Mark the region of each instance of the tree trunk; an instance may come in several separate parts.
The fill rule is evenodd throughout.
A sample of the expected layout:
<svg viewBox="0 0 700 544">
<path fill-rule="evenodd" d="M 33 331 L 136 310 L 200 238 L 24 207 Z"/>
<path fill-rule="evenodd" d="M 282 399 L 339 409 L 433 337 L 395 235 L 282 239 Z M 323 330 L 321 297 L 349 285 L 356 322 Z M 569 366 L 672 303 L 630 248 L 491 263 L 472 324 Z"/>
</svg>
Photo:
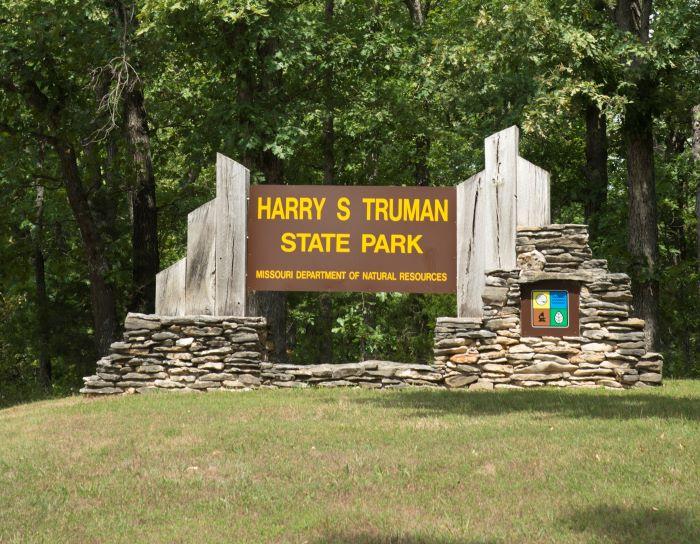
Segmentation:
<svg viewBox="0 0 700 544">
<path fill-rule="evenodd" d="M 404 0 L 404 2 L 407 7 L 412 21 L 415 26 L 420 27 L 425 23 L 425 18 L 422 5 L 420 0 Z"/>
<path fill-rule="evenodd" d="M 335 159 L 335 124 L 333 107 L 334 75 L 333 69 L 330 63 L 324 74 L 323 92 L 326 112 L 322 135 L 323 163 L 323 185 L 333 185 L 335 181 L 336 164 Z M 317 363 L 331 363 L 333 359 L 333 299 L 331 293 L 318 293 L 318 318 L 316 322 L 316 332 L 319 344 L 318 358 Z M 330 44 L 335 4 L 334 0 L 326 0 L 324 12 L 327 38 L 326 44 Z"/>
<path fill-rule="evenodd" d="M 323 179 L 324 185 L 332 185 L 335 181 L 335 167 L 336 169 L 334 148 L 335 142 L 334 119 L 333 113 L 329 108 L 324 124 L 322 140 L 323 156 Z"/>
<path fill-rule="evenodd" d="M 646 321 L 646 339 L 647 349 L 654 350 L 658 343 L 658 300 L 659 284 L 656 276 L 658 259 L 658 236 L 653 151 L 652 119 L 650 114 L 637 116 L 635 124 L 630 118 L 634 112 L 628 111 L 623 130 L 625 138 L 629 208 L 628 231 L 628 249 L 632 258 L 633 274 L 633 303 L 636 314 Z"/>
<path fill-rule="evenodd" d="M 622 130 L 626 155 L 629 215 L 628 222 L 628 248 L 632 261 L 632 280 L 633 304 L 636 315 L 645 320 L 646 347 L 650 350 L 658 349 L 658 330 L 659 285 L 657 276 L 658 254 L 658 234 L 654 166 L 652 96 L 658 84 L 656 80 L 647 73 L 647 68 L 640 59 L 634 58 L 633 63 L 634 74 L 642 74 L 636 77 L 634 93 L 626 108 Z M 649 25 L 652 9 L 652 0 L 618 0 L 615 11 L 615 20 L 621 30 L 631 33 L 645 45 L 649 39 Z"/>
<path fill-rule="evenodd" d="M 251 302 L 249 306 L 254 310 L 250 315 L 263 315 L 267 321 L 271 339 L 274 344 L 272 359 L 276 362 L 283 363 L 287 361 L 287 292 L 255 292 L 250 295 Z M 262 102 L 266 99 L 272 101 L 272 95 L 275 90 L 280 88 L 282 83 L 279 72 L 269 75 L 266 66 L 270 58 L 274 57 L 278 49 L 278 44 L 276 38 L 268 38 L 259 40 L 257 50 L 257 60 L 260 76 L 256 79 L 254 67 L 248 67 L 247 73 L 243 74 L 245 95 L 239 94 L 239 98 L 252 102 L 258 97 Z M 257 168 L 262 173 L 267 184 L 282 184 L 284 180 L 284 162 L 270 150 L 263 150 L 254 154 L 252 158 L 252 169 Z M 248 125 L 248 129 L 254 131 L 255 127 L 251 119 L 244 119 L 244 124 Z M 271 137 L 271 134 L 262 134 L 262 138 Z"/>
<path fill-rule="evenodd" d="M 670 258 L 675 266 L 688 258 L 689 251 L 685 220 L 689 186 L 688 177 L 680 171 L 673 186 L 675 206 L 671 213 L 671 219 L 667 223 L 667 229 L 672 238 L 671 242 L 679 251 L 671 253 Z M 680 155 L 684 152 L 688 135 L 672 126 L 669 129 L 665 149 L 665 161 L 670 164 Z"/>
<path fill-rule="evenodd" d="M 267 321 L 271 339 L 274 345 L 272 357 L 275 362 L 285 363 L 288 357 L 287 350 L 287 292 L 272 291 L 270 292 L 254 292 L 251 297 L 254 312 L 249 315 L 260 315 L 265 317 Z M 281 183 L 283 179 L 283 161 L 269 151 L 264 151 L 261 155 L 259 167 L 265 177 L 266 183 L 275 184 Z"/>
<path fill-rule="evenodd" d="M 34 249 L 34 264 L 36 295 L 36 317 L 39 357 L 39 381 L 44 389 L 50 390 L 52 382 L 52 366 L 49 349 L 50 336 L 48 309 L 48 300 L 46 287 L 45 264 L 45 258 L 43 249 L 44 213 L 45 188 L 40 184 L 36 187 L 35 210 L 35 233 L 33 241 Z"/>
<path fill-rule="evenodd" d="M 106 354 L 111 343 L 115 337 L 117 328 L 116 305 L 115 296 L 112 286 L 107 279 L 110 267 L 102 245 L 102 241 L 94 220 L 90 212 L 88 201 L 80 175 L 74 150 L 71 145 L 56 140 L 53 145 L 58 156 L 70 205 L 78 225 L 86 254 L 90 284 L 91 302 L 95 332 L 95 340 L 97 353 L 101 355 Z"/>
<path fill-rule="evenodd" d="M 700 174 L 697 173 L 700 168 L 700 105 L 696 105 L 692 111 L 692 126 L 693 130 L 692 153 L 695 163 L 698 168 L 695 169 L 696 185 L 695 207 L 696 227 L 696 252 L 698 271 L 700 274 Z"/>
<path fill-rule="evenodd" d="M 614 17 L 618 27 L 622 30 L 636 35 L 643 43 L 647 43 L 649 38 L 649 26 L 652 9 L 652 0 L 618 0 L 615 8 Z"/>
<path fill-rule="evenodd" d="M 587 180 L 584 207 L 585 219 L 589 226 L 592 239 L 596 239 L 599 233 L 600 223 L 600 215 L 607 199 L 608 183 L 607 161 L 608 157 L 608 147 L 606 118 L 594 103 L 589 103 L 585 110 L 586 129 L 585 152 L 586 158 L 585 175 Z"/>
<path fill-rule="evenodd" d="M 320 293 L 318 296 L 318 318 L 316 324 L 316 331 L 319 343 L 318 359 L 317 363 L 331 363 L 333 359 L 333 299 L 331 293 Z M 334 131 L 334 119 L 332 111 L 328 111 L 324 124 L 323 139 L 323 156 L 324 184 L 329 185 L 334 184 L 335 178 L 335 168 L 334 145 L 335 138 Z"/>
<path fill-rule="evenodd" d="M 146 313 L 155 312 L 155 277 L 159 270 L 159 257 L 157 231 L 156 187 L 152 161 L 147 113 L 144 104 L 143 86 L 133 67 L 138 68 L 138 58 L 128 58 L 128 52 L 135 49 L 132 45 L 132 39 L 138 27 L 134 5 L 128 5 L 122 0 L 106 0 L 105 3 L 111 14 L 112 24 L 117 31 L 125 61 L 128 59 L 134 73 L 127 73 L 127 82 L 123 88 L 124 130 L 131 149 L 132 166 L 135 177 L 134 181 L 129 187 L 129 201 L 132 224 L 131 240 L 132 272 L 131 298 L 128 305 L 131 310 Z"/>
<path fill-rule="evenodd" d="M 284 363 L 288 360 L 287 347 L 287 298 L 285 292 L 274 292 L 257 291 L 248 293 L 246 315 L 253 316 L 262 316 L 266 318 L 268 326 L 269 335 L 268 337 L 272 344 L 272 348 L 270 352 L 270 358 L 273 362 L 280 363 Z"/>
<path fill-rule="evenodd" d="M 412 160 L 414 173 L 414 182 L 416 186 L 429 186 L 430 182 L 430 175 L 428 163 L 428 158 L 431 145 L 430 137 L 424 133 L 417 133 L 414 138 L 414 156 Z M 409 15 L 414 26 L 418 29 L 422 28 L 425 23 L 427 15 L 425 7 L 420 0 L 403 0 L 408 9 Z M 423 100 L 420 106 L 424 111 L 427 117 L 429 117 L 430 105 L 427 100 Z M 418 40 L 415 53 L 418 58 L 422 53 L 420 49 L 422 42 Z"/>
<path fill-rule="evenodd" d="M 428 163 L 428 157 L 431 145 L 431 142 L 428 136 L 424 134 L 416 135 L 415 142 L 414 177 L 415 183 L 418 186 L 429 186 L 430 182 L 430 175 Z"/>
<path fill-rule="evenodd" d="M 155 310 L 155 276 L 159 270 L 159 259 L 157 229 L 156 189 L 150 147 L 150 140 L 142 90 L 138 84 L 133 89 L 127 92 L 124 101 L 126 132 L 132 151 L 132 159 L 135 172 L 135 179 L 130 200 L 132 213 L 132 297 L 130 306 L 132 310 L 148 314 Z"/>
</svg>

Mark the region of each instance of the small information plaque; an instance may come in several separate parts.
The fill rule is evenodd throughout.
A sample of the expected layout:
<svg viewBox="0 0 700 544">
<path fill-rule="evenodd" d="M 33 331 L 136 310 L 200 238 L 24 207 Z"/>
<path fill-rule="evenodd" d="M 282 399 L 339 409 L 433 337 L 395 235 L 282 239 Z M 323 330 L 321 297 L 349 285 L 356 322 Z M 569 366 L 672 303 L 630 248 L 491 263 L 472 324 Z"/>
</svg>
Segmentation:
<svg viewBox="0 0 700 544">
<path fill-rule="evenodd" d="M 521 331 L 523 336 L 579 336 L 579 286 L 577 282 L 556 281 L 544 281 L 531 284 L 526 284 L 521 287 Z"/>
</svg>

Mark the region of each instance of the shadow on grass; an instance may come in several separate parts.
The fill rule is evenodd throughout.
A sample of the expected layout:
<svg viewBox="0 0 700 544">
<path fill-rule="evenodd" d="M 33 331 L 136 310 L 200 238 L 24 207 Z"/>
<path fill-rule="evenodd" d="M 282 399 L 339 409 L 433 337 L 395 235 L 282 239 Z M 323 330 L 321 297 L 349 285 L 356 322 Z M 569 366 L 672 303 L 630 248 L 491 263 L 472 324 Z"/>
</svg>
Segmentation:
<svg viewBox="0 0 700 544">
<path fill-rule="evenodd" d="M 434 537 L 420 536 L 382 535 L 371 533 L 353 533 L 332 533 L 325 535 L 319 539 L 314 541 L 314 544 L 501 544 L 501 541 L 485 539 L 467 539 Z"/>
<path fill-rule="evenodd" d="M 659 508 L 660 509 L 633 507 L 629 508 L 602 505 L 588 509 L 573 512 L 563 523 L 565 527 L 572 531 L 601 539 L 612 544 L 626 544 L 689 543 L 697 544 L 700 540 L 700 526 L 697 517 L 687 510 Z"/>
<path fill-rule="evenodd" d="M 574 418 L 629 419 L 651 418 L 700 420 L 700 398 L 676 397 L 656 391 L 652 394 L 633 393 L 629 391 L 611 392 L 599 390 L 576 391 L 546 388 L 533 390 L 510 390 L 499 392 L 479 392 L 414 389 L 353 399 L 357 403 L 378 407 L 411 410 L 416 417 L 436 416 L 445 414 L 498 415 L 522 412 L 545 413 Z"/>
<path fill-rule="evenodd" d="M 586 542 L 604 542 L 612 544 L 696 544 L 700 542 L 700 527 L 691 512 L 682 509 L 625 508 L 617 506 L 600 505 L 592 508 L 574 511 L 560 522 L 565 530 L 571 534 L 582 534 Z M 313 541 L 316 544 L 501 544 L 502 541 L 483 538 L 458 538 L 411 535 L 395 535 L 379 534 L 373 531 L 359 532 L 331 532 Z"/>
<path fill-rule="evenodd" d="M 38 388 L 32 389 L 0 390 L 0 410 L 16 406 L 40 401 L 58 399 L 75 393 L 75 391 L 64 391 L 48 393 Z"/>
</svg>

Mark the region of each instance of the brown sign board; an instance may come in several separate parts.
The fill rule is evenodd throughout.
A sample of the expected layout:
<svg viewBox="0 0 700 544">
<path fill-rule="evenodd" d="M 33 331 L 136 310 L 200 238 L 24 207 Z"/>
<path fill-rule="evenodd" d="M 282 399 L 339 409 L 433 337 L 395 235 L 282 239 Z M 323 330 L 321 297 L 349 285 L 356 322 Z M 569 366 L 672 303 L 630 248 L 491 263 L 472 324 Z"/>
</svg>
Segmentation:
<svg viewBox="0 0 700 544">
<path fill-rule="evenodd" d="M 421 187 L 283 185 L 257 185 L 250 188 L 247 227 L 247 289 L 255 291 L 344 291 L 436 293 L 451 293 L 456 291 L 456 200 L 454 187 L 431 188 Z"/>
<path fill-rule="evenodd" d="M 538 337 L 545 336 L 561 337 L 566 336 L 579 336 L 579 310 L 580 286 L 578 282 L 561 280 L 548 280 L 521 285 L 521 332 L 522 336 Z"/>
</svg>

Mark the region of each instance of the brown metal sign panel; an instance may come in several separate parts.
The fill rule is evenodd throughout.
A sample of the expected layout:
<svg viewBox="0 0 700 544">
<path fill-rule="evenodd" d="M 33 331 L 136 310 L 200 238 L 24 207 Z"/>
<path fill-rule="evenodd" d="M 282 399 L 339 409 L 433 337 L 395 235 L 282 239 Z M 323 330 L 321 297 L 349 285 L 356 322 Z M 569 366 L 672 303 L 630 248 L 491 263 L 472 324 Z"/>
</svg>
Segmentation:
<svg viewBox="0 0 700 544">
<path fill-rule="evenodd" d="M 550 280 L 521 285 L 521 336 L 579 336 L 579 309 L 580 287 L 578 282 Z"/>
<path fill-rule="evenodd" d="M 454 188 L 331 186 L 306 186 L 259 185 L 251 187 L 248 209 L 247 272 L 247 289 L 261 291 L 384 291 L 426 293 L 450 293 L 456 291 L 456 201 Z"/>
</svg>

